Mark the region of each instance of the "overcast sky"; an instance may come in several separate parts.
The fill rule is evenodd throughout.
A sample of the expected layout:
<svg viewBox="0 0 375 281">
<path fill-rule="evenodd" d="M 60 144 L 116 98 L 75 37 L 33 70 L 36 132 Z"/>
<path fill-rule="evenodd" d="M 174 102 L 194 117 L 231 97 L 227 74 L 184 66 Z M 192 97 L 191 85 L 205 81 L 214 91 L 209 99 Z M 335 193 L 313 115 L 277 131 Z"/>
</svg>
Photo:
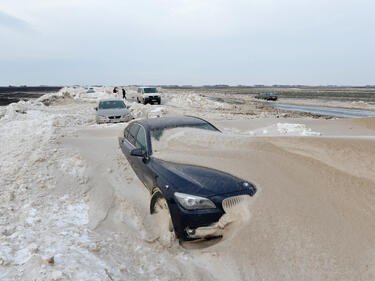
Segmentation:
<svg viewBox="0 0 375 281">
<path fill-rule="evenodd" d="M 102 84 L 113 85 L 140 84 L 191 84 L 195 85 L 210 84 L 296 84 L 325 85 L 329 84 L 352 85 L 375 84 L 375 0 L 167 0 L 0 0 L 0 85 L 40 85 Z"/>
</svg>

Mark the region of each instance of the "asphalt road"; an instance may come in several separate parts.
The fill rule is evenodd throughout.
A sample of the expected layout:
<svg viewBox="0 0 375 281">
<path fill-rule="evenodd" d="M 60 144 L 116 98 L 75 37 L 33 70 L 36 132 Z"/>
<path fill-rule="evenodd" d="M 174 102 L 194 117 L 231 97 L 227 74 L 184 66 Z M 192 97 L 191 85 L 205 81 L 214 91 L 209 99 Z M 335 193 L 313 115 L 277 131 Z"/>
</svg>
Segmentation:
<svg viewBox="0 0 375 281">
<path fill-rule="evenodd" d="M 267 103 L 266 105 L 273 107 L 277 109 L 298 112 L 306 112 L 310 113 L 341 118 L 355 118 L 368 117 L 375 116 L 375 111 L 363 110 L 348 109 L 340 108 L 325 107 L 313 106 L 293 105 L 289 104 L 282 104 L 272 103 L 274 104 Z"/>
</svg>

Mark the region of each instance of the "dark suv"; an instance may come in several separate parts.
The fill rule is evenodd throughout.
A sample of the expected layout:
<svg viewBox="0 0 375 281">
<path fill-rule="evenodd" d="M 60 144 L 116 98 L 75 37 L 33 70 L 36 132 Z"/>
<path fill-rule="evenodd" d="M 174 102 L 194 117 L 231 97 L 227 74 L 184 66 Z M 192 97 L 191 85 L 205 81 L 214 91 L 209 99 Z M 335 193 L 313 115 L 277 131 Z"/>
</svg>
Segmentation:
<svg viewBox="0 0 375 281">
<path fill-rule="evenodd" d="M 276 101 L 278 99 L 277 95 L 274 95 L 276 94 L 269 92 L 271 93 L 261 93 L 255 96 L 255 98 L 259 99 L 268 100 Z"/>
</svg>

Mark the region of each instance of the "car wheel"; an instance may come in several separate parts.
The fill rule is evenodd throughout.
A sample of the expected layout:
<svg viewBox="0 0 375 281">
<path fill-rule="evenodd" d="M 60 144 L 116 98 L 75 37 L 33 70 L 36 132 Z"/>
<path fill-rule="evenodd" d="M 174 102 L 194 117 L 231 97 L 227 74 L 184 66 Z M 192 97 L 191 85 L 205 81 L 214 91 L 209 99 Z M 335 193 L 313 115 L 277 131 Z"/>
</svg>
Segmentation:
<svg viewBox="0 0 375 281">
<path fill-rule="evenodd" d="M 154 218 L 154 221 L 158 229 L 157 229 L 159 240 L 162 245 L 170 247 L 176 239 L 176 238 L 170 213 L 167 202 L 160 191 L 156 191 L 153 195 L 151 199 L 151 203 L 150 210 Z"/>
<path fill-rule="evenodd" d="M 140 101 L 138 97 L 137 98 L 137 102 L 140 103 Z"/>
<path fill-rule="evenodd" d="M 161 103 L 160 99 L 158 102 L 158 105 L 162 104 Z"/>
</svg>

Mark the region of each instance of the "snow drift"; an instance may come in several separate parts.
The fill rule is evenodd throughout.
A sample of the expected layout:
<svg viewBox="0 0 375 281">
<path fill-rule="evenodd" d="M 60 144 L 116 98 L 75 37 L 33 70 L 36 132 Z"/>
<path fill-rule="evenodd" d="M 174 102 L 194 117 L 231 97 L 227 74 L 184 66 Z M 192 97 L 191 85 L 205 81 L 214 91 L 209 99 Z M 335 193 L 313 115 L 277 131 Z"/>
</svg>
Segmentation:
<svg viewBox="0 0 375 281">
<path fill-rule="evenodd" d="M 368 165 L 361 165 L 361 178 L 354 173 L 348 160 L 354 158 L 342 153 L 332 154 L 327 157 L 323 157 L 336 145 L 336 139 L 302 138 L 259 138 L 222 134 L 196 129 L 173 129 L 165 132 L 157 143 L 155 157 L 168 161 L 208 167 L 230 173 L 253 183 L 259 188 L 249 208 L 252 219 L 246 224 L 240 225 L 235 235 L 214 247 L 223 255 L 229 257 L 244 267 L 248 264 L 252 265 L 254 271 L 242 269 L 247 273 L 248 279 L 256 279 L 260 271 L 264 279 L 271 280 L 285 279 L 290 280 L 303 280 L 307 278 L 323 281 L 329 275 L 330 280 L 355 279 L 369 280 L 374 271 L 375 254 L 375 225 L 373 219 L 375 212 L 375 175 L 373 160 L 366 160 Z M 372 141 L 350 139 L 339 143 L 341 150 L 349 149 L 355 143 L 358 154 L 364 157 L 370 151 L 375 153 Z M 315 151 L 323 148 L 322 153 L 318 156 Z"/>
</svg>

